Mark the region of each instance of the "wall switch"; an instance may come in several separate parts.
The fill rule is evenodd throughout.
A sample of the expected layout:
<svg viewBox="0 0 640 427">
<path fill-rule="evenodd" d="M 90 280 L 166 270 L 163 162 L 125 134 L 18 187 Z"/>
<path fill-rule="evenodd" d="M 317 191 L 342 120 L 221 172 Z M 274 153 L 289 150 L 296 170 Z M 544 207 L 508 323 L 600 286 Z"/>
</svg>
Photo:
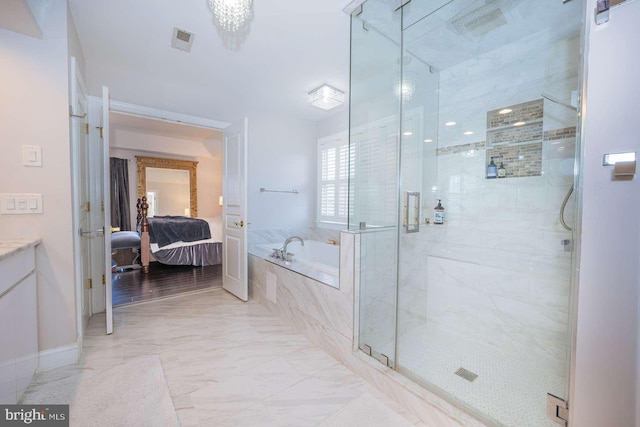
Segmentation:
<svg viewBox="0 0 640 427">
<path fill-rule="evenodd" d="M 23 145 L 23 165 L 25 166 L 38 167 L 42 167 L 42 148 L 39 146 Z"/>
<path fill-rule="evenodd" d="M 6 193 L 4 194 L 0 194 L 0 214 L 38 214 L 43 212 L 42 194 L 37 193 L 25 194 L 10 194 Z"/>
</svg>

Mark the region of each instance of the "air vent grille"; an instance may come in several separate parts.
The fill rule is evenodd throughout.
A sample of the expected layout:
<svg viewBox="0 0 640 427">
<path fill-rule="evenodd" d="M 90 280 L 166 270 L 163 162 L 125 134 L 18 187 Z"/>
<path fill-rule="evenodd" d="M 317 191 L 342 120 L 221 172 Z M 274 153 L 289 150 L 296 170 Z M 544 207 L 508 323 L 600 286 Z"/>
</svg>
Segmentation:
<svg viewBox="0 0 640 427">
<path fill-rule="evenodd" d="M 171 46 L 176 49 L 178 49 L 186 52 L 190 52 L 193 42 L 195 35 L 188 31 L 175 27 L 173 30 L 173 34 Z"/>
<path fill-rule="evenodd" d="M 177 33 L 177 39 L 187 43 L 189 43 L 189 42 L 191 38 L 191 34 L 187 32 L 182 30 L 178 30 Z"/>
</svg>

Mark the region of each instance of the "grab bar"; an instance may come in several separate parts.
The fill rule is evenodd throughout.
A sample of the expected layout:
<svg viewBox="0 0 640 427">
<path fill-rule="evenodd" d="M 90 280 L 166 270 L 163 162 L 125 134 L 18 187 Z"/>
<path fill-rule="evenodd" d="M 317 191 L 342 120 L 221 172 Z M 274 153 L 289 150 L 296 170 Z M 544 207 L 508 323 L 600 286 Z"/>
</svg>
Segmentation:
<svg viewBox="0 0 640 427">
<path fill-rule="evenodd" d="M 299 194 L 299 191 L 297 190 L 269 190 L 264 188 L 260 188 L 260 192 L 267 192 L 284 193 Z"/>
</svg>

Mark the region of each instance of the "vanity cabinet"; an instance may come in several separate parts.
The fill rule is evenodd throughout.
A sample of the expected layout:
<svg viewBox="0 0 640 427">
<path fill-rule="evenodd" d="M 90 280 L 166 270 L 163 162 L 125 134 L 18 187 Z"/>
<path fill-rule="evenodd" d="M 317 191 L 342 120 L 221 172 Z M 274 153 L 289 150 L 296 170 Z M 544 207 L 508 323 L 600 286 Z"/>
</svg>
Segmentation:
<svg viewBox="0 0 640 427">
<path fill-rule="evenodd" d="M 38 366 L 37 302 L 37 283 L 35 247 L 41 242 L 37 241 L 22 241 L 0 242 L 0 404 L 16 404 L 28 386 Z"/>
</svg>

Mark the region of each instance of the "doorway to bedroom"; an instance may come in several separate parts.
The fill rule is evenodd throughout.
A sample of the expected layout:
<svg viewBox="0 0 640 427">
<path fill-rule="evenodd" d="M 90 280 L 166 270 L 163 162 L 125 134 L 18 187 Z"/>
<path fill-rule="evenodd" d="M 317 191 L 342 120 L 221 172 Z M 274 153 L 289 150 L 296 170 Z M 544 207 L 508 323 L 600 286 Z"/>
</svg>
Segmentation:
<svg viewBox="0 0 640 427">
<path fill-rule="evenodd" d="M 111 111 L 110 115 L 109 150 L 111 174 L 112 276 L 113 306 L 143 302 L 191 292 L 200 292 L 222 286 L 221 250 L 217 250 L 221 244 L 222 187 L 223 165 L 222 131 L 214 128 L 190 125 Z M 143 271 L 141 259 L 143 250 L 138 233 L 140 226 L 138 199 L 147 196 L 147 213 L 151 222 L 162 223 L 164 217 L 199 226 L 203 234 L 196 240 L 170 236 L 157 242 L 152 233 L 152 243 L 147 247 L 151 261 L 148 265 L 148 273 Z"/>
</svg>

